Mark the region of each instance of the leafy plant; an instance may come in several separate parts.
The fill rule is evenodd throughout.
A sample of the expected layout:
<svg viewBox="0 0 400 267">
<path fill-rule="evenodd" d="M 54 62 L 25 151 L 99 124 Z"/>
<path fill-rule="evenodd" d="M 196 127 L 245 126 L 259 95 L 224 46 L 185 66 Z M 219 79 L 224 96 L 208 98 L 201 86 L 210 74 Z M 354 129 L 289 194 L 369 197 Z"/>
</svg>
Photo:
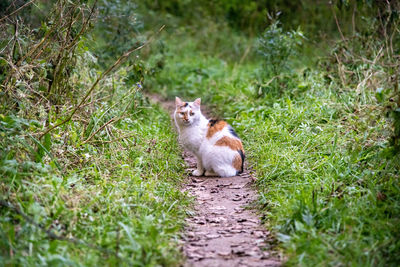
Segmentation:
<svg viewBox="0 0 400 267">
<path fill-rule="evenodd" d="M 291 57 L 295 57 L 298 53 L 301 46 L 305 38 L 303 34 L 300 30 L 284 32 L 280 25 L 280 21 L 276 20 L 269 26 L 267 28 L 259 39 L 259 44 L 258 51 L 264 59 L 264 70 L 267 76 L 277 75 L 283 71 L 287 71 L 289 69 L 292 62 L 290 59 Z"/>
<path fill-rule="evenodd" d="M 114 64 L 103 70 L 93 52 L 88 32 L 95 21 L 96 6 L 74 1 L 35 1 L 44 10 L 53 10 L 37 17 L 33 16 L 38 11 L 36 6 L 20 9 L 11 7 L 1 24 L 0 41 L 0 95 L 0 213 L 0 264 L 29 266 L 44 265 L 130 265 L 165 266 L 178 265 L 182 259 L 176 241 L 189 202 L 187 197 L 178 190 L 184 167 L 168 115 L 157 106 L 150 104 L 141 92 L 144 66 L 137 64 L 122 64 L 127 57 L 138 49 L 135 45 L 114 59 Z M 108 41 L 108 37 L 97 37 L 99 42 Z M 121 6 L 107 6 L 114 9 L 122 10 Z"/>
<path fill-rule="evenodd" d="M 138 46 L 144 42 L 144 37 L 139 31 L 144 27 L 137 11 L 137 5 L 135 2 L 127 0 L 100 0 L 98 4 L 98 10 L 99 14 L 91 37 L 97 41 L 93 42 L 95 53 L 99 59 L 99 63 L 103 66 L 107 65 L 130 48 L 134 46 Z"/>
</svg>

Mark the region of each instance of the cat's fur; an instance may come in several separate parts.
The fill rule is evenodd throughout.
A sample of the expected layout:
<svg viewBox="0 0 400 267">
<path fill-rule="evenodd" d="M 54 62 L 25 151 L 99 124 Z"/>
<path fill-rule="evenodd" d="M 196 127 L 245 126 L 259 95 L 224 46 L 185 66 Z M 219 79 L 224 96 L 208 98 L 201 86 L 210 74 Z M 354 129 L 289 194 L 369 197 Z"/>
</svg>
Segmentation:
<svg viewBox="0 0 400 267">
<path fill-rule="evenodd" d="M 220 120 L 209 120 L 205 118 L 200 109 L 200 97 L 193 102 L 184 102 L 178 97 L 176 97 L 176 109 L 174 115 L 175 123 L 179 133 L 179 138 L 182 144 L 196 156 L 197 160 L 197 169 L 191 173 L 195 176 L 215 176 L 228 177 L 236 175 L 243 172 L 244 156 L 243 144 L 231 126 L 224 121 Z"/>
</svg>

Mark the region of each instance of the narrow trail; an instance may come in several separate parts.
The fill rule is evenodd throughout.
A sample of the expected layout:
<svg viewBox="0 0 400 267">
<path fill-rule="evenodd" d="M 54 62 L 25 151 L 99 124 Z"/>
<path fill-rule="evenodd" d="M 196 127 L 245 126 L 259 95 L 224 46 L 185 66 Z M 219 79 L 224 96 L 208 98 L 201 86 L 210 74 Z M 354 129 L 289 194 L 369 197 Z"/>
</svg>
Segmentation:
<svg viewBox="0 0 400 267">
<path fill-rule="evenodd" d="M 251 203 L 256 200 L 256 193 L 251 186 L 255 179 L 246 169 L 242 175 L 228 178 L 212 177 L 198 177 L 188 176 L 182 190 L 186 191 L 196 199 L 194 215 L 188 218 L 184 236 L 184 242 L 183 249 L 187 259 L 184 267 L 195 266 L 281 266 L 281 261 L 276 252 L 270 250 L 271 244 L 274 240 L 266 229 L 262 226 L 258 217 L 255 212 L 248 208 Z M 158 96 L 150 96 L 153 100 L 159 103 L 172 115 L 175 108 L 175 103 L 171 101 L 164 101 Z M 188 166 L 190 173 L 196 168 L 196 159 L 189 151 L 184 151 L 183 156 Z"/>
</svg>

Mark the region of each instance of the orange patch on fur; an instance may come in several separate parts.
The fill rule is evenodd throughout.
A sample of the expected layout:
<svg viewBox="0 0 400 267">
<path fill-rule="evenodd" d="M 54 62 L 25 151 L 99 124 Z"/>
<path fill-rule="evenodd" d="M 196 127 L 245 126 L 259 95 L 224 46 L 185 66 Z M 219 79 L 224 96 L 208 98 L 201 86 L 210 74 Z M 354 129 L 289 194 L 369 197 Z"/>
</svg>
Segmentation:
<svg viewBox="0 0 400 267">
<path fill-rule="evenodd" d="M 178 111 L 180 112 L 184 111 L 183 110 L 187 105 L 187 103 L 183 102 L 183 104 L 177 107 Z"/>
<path fill-rule="evenodd" d="M 227 126 L 227 123 L 224 121 L 218 121 L 213 125 L 211 127 L 211 123 L 212 122 L 208 123 L 208 127 L 209 126 L 206 137 L 209 139 L 217 132 L 221 131 L 221 130 Z"/>
<path fill-rule="evenodd" d="M 240 155 L 238 154 L 236 155 L 235 156 L 233 160 L 233 163 L 232 164 L 234 168 L 238 171 L 240 171 L 242 167 L 242 159 Z"/>
<path fill-rule="evenodd" d="M 224 136 L 215 143 L 215 145 L 220 146 L 227 146 L 233 150 L 235 151 L 240 150 L 244 151 L 243 150 L 243 147 L 242 142 L 238 139 L 225 136 Z"/>
</svg>

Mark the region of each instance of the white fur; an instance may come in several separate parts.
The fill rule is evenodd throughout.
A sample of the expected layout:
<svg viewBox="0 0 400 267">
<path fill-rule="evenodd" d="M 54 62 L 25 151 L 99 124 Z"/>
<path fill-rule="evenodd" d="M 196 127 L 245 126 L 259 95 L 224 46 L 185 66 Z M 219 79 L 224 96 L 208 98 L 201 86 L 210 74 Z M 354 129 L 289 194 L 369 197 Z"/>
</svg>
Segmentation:
<svg viewBox="0 0 400 267">
<path fill-rule="evenodd" d="M 229 131 L 229 127 L 225 127 L 222 131 L 216 133 L 209 139 L 206 138 L 208 128 L 207 124 L 210 122 L 202 115 L 200 108 L 200 99 L 197 99 L 193 102 L 189 102 L 187 107 L 181 108 L 181 112 L 189 112 L 191 109 L 195 114 L 192 116 L 188 116 L 188 121 L 184 122 L 184 116 L 178 112 L 178 107 L 183 102 L 178 98 L 176 99 L 177 107 L 175 111 L 174 116 L 175 123 L 179 133 L 179 139 L 181 143 L 197 157 L 197 169 L 191 173 L 195 176 L 200 176 L 205 174 L 207 176 L 214 176 L 218 175 L 222 177 L 228 177 L 237 175 L 237 170 L 232 165 L 233 160 L 238 152 L 224 146 L 216 146 L 215 143 L 221 138 L 225 136 L 234 137 Z"/>
</svg>

